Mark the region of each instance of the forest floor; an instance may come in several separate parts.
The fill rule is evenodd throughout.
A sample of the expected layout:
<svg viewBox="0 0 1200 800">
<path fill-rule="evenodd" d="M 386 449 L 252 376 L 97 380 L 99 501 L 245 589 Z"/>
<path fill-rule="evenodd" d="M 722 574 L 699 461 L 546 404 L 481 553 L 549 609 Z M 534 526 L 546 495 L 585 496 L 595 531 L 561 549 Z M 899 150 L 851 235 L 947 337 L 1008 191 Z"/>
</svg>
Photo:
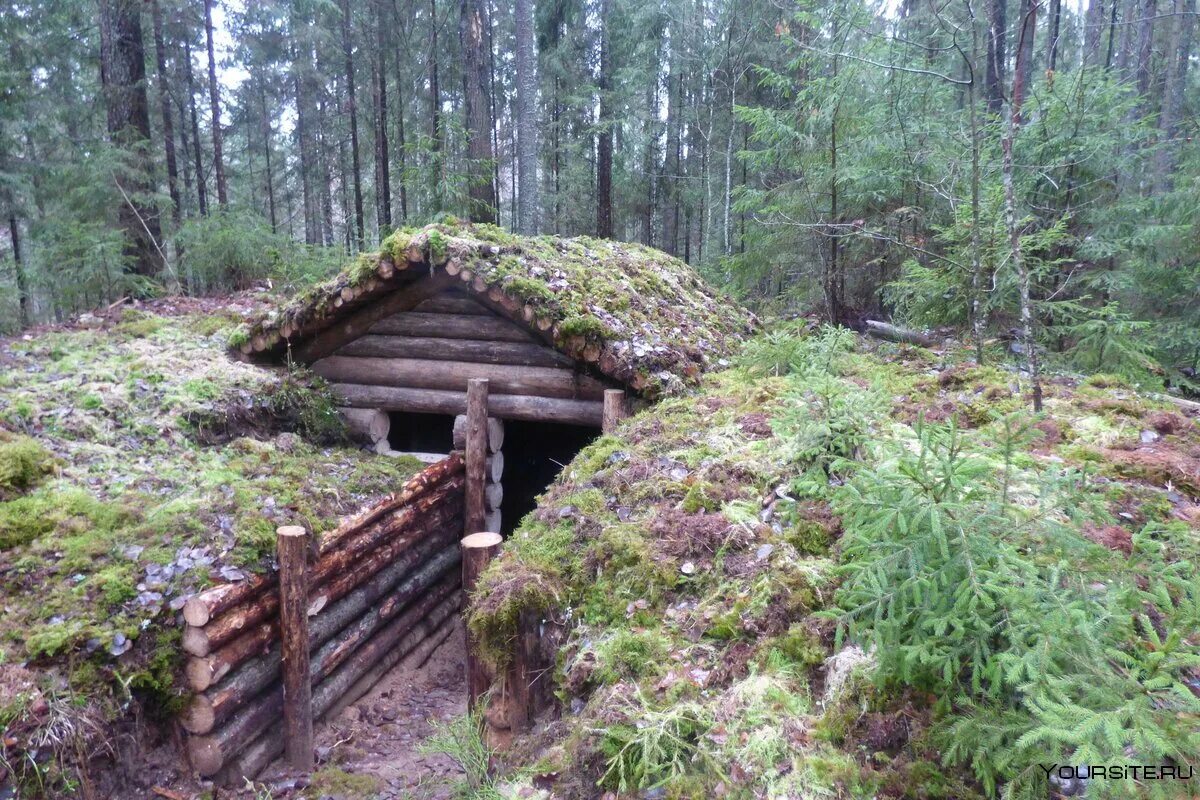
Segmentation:
<svg viewBox="0 0 1200 800">
<path fill-rule="evenodd" d="M 52 753 L 111 755 L 110 740 L 95 733 L 128 716 L 136 698 L 151 719 L 168 719 L 184 700 L 177 670 L 179 629 L 173 622 L 185 599 L 197 589 L 271 567 L 276 526 L 297 523 L 319 532 L 330 528 L 337 519 L 397 487 L 422 465 L 411 459 L 382 459 L 351 442 L 321 382 L 297 370 L 253 367 L 230 359 L 225 349 L 231 330 L 266 304 L 263 294 L 249 293 L 221 299 L 170 298 L 118 308 L 0 340 L 0 664 L 0 717 L 8 744 L 0 776 L 11 766 L 51 785 L 62 779 Z M 37 763 L 22 758 L 26 749 L 41 753 Z"/>
<path fill-rule="evenodd" d="M 864 622 L 842 632 L 870 587 L 896 578 L 871 559 L 903 529 L 875 511 L 946 506 L 926 497 L 948 468 L 970 476 L 953 491 L 953 515 L 967 511 L 969 542 L 1022 579 L 996 578 L 997 593 L 1039 586 L 1059 605 L 1035 611 L 1038 630 L 1079 632 L 1087 620 L 1111 654 L 1061 678 L 1103 686 L 1119 709 L 1074 697 L 1090 713 L 1120 717 L 1119 727 L 1160 760 L 1200 751 L 1175 725 L 1200 729 L 1200 714 L 1180 698 L 1200 695 L 1200 594 L 1193 582 L 1200 551 L 1200 426 L 1196 409 L 1107 376 L 1050 375 L 1044 414 L 1030 414 L 1026 379 L 997 352 L 983 368 L 954 343 L 934 352 L 786 323 L 750 343 L 733 368 L 707 377 L 699 391 L 664 400 L 581 452 L 511 538 L 469 620 L 491 655 L 500 658 L 518 607 L 531 603 L 564 630 L 555 678 L 561 711 L 500 756 L 502 785 L 465 762 L 461 633 L 456 633 L 417 671 L 395 671 L 361 701 L 319 728 L 322 768 L 307 786 L 275 773 L 256 789 L 258 797 L 414 798 L 775 797 L 978 797 L 989 780 L 1030 782 L 1010 765 L 1033 755 L 1009 752 L 1030 709 L 974 697 L 975 713 L 936 702 L 935 678 L 903 679 L 885 656 L 904 652 L 919 633 L 894 626 L 889 650 L 871 650 L 885 633 Z M 57 764 L 115 762 L 95 778 L 102 797 L 152 798 L 155 784 L 188 800 L 213 795 L 184 776 L 169 739 L 143 736 L 177 705 L 174 610 L 188 591 L 268 563 L 274 526 L 298 520 L 317 529 L 396 485 L 418 465 L 375 457 L 341 440 L 326 395 L 301 374 L 248 367 L 228 359 L 224 347 L 229 330 L 262 304 L 252 295 L 221 301 L 166 300 L 0 341 L 0 702 L 6 759 L 35 750 L 33 775 L 50 784 L 70 778 Z M 1001 715 L 1018 733 L 953 757 L 956 736 L 984 712 Z M 973 753 L 1008 753 L 1010 766 L 972 762 Z"/>
</svg>

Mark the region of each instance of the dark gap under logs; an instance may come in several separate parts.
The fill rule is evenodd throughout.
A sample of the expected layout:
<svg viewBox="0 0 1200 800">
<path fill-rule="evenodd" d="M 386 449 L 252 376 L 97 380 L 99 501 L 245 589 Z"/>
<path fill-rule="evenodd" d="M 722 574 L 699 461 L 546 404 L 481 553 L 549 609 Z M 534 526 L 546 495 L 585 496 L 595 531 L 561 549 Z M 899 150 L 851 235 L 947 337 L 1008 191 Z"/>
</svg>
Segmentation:
<svg viewBox="0 0 1200 800">
<path fill-rule="evenodd" d="M 389 415 L 391 424 L 388 438 L 389 444 L 393 450 L 403 452 L 448 453 L 453 449 L 452 436 L 454 417 L 447 415 L 394 412 Z"/>
<path fill-rule="evenodd" d="M 585 447 L 600 435 L 599 429 L 592 427 L 550 423 L 506 420 L 504 445 L 505 469 L 503 477 L 504 497 L 501 505 L 502 515 L 502 533 L 506 536 L 514 530 L 525 515 L 535 508 L 537 496 L 544 492 L 566 465 Z"/>
</svg>

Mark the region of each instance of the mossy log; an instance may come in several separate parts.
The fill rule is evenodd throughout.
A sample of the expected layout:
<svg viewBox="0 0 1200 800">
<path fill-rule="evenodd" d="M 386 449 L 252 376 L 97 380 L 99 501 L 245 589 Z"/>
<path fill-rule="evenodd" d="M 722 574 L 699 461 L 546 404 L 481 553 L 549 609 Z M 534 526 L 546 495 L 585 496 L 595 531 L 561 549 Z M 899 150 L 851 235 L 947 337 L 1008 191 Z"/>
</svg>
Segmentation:
<svg viewBox="0 0 1200 800">
<path fill-rule="evenodd" d="M 452 557 L 438 557 L 421 569 L 420 580 L 407 581 L 379 607 L 364 615 L 318 649 L 311 658 L 310 677 L 312 685 L 318 685 L 342 665 L 348 662 L 359 648 L 386 625 L 402 634 L 408 633 L 459 591 L 460 579 L 456 571 L 457 555 L 452 546 L 443 553 Z M 190 737 L 188 743 L 189 758 L 194 768 L 203 776 L 213 775 L 239 750 L 279 719 L 283 713 L 284 695 L 282 686 L 276 684 L 238 710 L 224 726 L 209 735 Z M 437 583 L 414 602 L 414 597 L 436 579 Z"/>
<path fill-rule="evenodd" d="M 321 537 L 319 552 L 323 554 L 337 549 L 346 539 L 384 515 L 408 503 L 444 481 L 450 476 L 463 470 L 463 462 L 460 454 L 451 453 L 445 460 L 431 466 L 411 478 L 401 489 L 342 521 L 337 528 Z M 184 619 L 190 626 L 204 626 L 214 617 L 254 597 L 276 585 L 276 575 L 257 576 L 245 581 L 216 586 L 189 599 L 183 609 Z M 194 655 L 208 655 L 205 651 Z"/>
<path fill-rule="evenodd" d="M 368 688 L 384 674 L 417 648 L 427 638 L 438 633 L 443 623 L 458 611 L 462 603 L 462 592 L 455 592 L 411 627 L 404 627 L 403 620 L 397 619 L 380 631 L 335 672 L 313 689 L 314 716 L 321 717 L 342 698 L 364 686 Z M 253 742 L 242 749 L 242 755 L 225 776 L 228 780 L 253 779 L 285 749 L 281 726 L 276 725 L 267 730 Z"/>
</svg>

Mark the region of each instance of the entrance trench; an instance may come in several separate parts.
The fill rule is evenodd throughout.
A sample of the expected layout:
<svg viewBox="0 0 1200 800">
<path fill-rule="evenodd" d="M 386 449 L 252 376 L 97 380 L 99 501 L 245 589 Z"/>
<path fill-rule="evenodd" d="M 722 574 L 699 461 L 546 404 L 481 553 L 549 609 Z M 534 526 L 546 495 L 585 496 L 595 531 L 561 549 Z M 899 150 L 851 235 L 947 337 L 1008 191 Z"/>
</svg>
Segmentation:
<svg viewBox="0 0 1200 800">
<path fill-rule="evenodd" d="M 465 629 L 460 619 L 449 636 L 421 663 L 406 661 L 387 673 L 368 693 L 337 715 L 317 722 L 315 733 L 318 756 L 328 769 L 342 770 L 352 776 L 368 776 L 376 782 L 380 799 L 442 800 L 453 796 L 455 782 L 463 776 L 457 764 L 443 753 L 423 752 L 423 747 L 439 728 L 466 713 L 465 656 Z M 505 424 L 502 517 L 502 532 L 506 537 L 536 505 L 536 499 L 579 452 L 599 435 L 599 430 L 591 427 L 506 420 Z M 389 446 L 401 452 L 446 453 L 452 448 L 452 416 L 392 413 Z M 286 765 L 278 761 L 259 780 L 280 786 L 287 776 Z"/>
</svg>

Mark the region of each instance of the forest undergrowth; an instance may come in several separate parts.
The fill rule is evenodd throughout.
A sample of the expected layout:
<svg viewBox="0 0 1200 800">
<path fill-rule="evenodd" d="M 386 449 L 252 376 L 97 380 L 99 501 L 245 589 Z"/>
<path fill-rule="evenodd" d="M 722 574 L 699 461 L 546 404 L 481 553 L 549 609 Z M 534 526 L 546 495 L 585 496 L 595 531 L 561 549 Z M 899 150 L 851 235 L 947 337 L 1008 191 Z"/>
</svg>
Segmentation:
<svg viewBox="0 0 1200 800">
<path fill-rule="evenodd" d="M 1056 376 L 1048 382 L 1045 413 L 1028 413 L 1023 377 L 1002 365 L 979 367 L 958 349 L 939 352 L 860 340 L 849 331 L 782 325 L 749 344 L 737 368 L 711 377 L 697 396 L 664 401 L 582 452 L 520 528 L 475 595 L 469 624 L 500 663 L 519 611 L 536 607 L 567 636 L 555 676 L 563 715 L 523 741 L 509 757 L 516 786 L 540 786 L 541 796 L 770 797 L 1047 797 L 1047 770 L 1056 765 L 1148 766 L 1169 777 L 1200 758 L 1200 592 L 1192 578 L 1199 553 L 1200 426 L 1170 403 L 1140 395 L 1116 378 Z M 1197 782 L 1140 775 L 1090 780 L 1088 797 L 1182 797 L 1197 792 Z M 1056 792 L 1083 793 L 1086 782 L 1054 777 Z"/>
</svg>

